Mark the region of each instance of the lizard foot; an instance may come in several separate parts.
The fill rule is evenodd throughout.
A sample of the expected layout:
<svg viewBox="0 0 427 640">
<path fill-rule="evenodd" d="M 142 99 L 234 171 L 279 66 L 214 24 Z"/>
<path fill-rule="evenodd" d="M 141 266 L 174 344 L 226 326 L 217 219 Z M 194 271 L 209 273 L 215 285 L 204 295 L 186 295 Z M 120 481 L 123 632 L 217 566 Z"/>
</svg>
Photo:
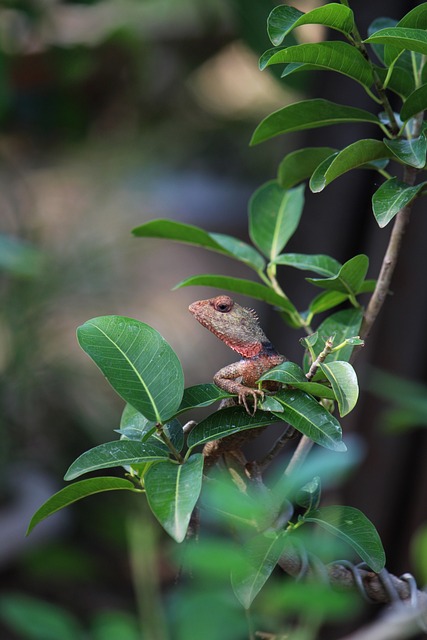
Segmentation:
<svg viewBox="0 0 427 640">
<path fill-rule="evenodd" d="M 257 389 L 252 389 L 248 388 L 243 392 L 238 393 L 238 402 L 244 406 L 246 411 L 249 415 L 254 416 L 257 410 L 258 398 L 262 401 L 265 395 L 264 391 Z M 253 403 L 252 411 L 248 404 L 247 399 L 248 397 L 252 397 Z"/>
</svg>

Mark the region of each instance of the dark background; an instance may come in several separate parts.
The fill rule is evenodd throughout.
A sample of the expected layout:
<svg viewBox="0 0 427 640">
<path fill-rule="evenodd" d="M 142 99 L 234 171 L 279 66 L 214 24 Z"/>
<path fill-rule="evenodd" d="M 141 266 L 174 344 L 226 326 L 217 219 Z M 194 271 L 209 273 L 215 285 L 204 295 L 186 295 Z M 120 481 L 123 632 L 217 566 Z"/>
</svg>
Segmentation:
<svg viewBox="0 0 427 640">
<path fill-rule="evenodd" d="M 130 229 L 154 217 L 168 217 L 247 239 L 247 199 L 263 181 L 274 178 L 278 163 L 286 153 L 301 146 L 325 145 L 340 148 L 359 138 L 377 134 L 363 125 L 330 127 L 288 136 L 248 149 L 251 132 L 263 116 L 287 103 L 315 95 L 371 110 L 372 103 L 361 87 L 343 76 L 321 72 L 309 76 L 296 74 L 289 85 L 257 67 L 257 56 L 269 46 L 264 24 L 273 4 L 265 0 L 192 0 L 52 2 L 12 1 L 0 3 L 0 231 L 10 239 L 0 244 L 0 416 L 2 443 L 0 451 L 0 565 L 2 594 L 32 596 L 62 605 L 88 626 L 98 613 L 108 609 L 132 613 L 135 608 L 128 524 L 129 500 L 115 494 L 92 498 L 45 522 L 27 540 L 23 537 L 30 516 L 43 501 L 63 485 L 62 477 L 69 464 L 84 450 L 108 440 L 119 423 L 122 405 L 75 342 L 75 327 L 91 317 L 116 313 L 141 319 L 162 332 L 183 362 L 187 385 L 208 381 L 216 370 L 232 360 L 232 354 L 196 325 L 186 310 L 191 301 L 214 294 L 208 289 L 170 291 L 179 280 L 196 273 L 218 273 L 250 277 L 245 268 L 214 254 L 165 242 L 132 239 Z M 419 424 L 398 434 L 388 431 L 383 418 L 384 403 L 369 391 L 371 365 L 422 383 L 426 377 L 426 221 L 423 199 L 415 206 L 389 299 L 356 365 L 364 391 L 356 411 L 343 421 L 344 431 L 357 433 L 366 448 L 365 459 L 342 489 L 341 502 L 360 508 L 378 527 L 387 553 L 389 570 L 397 574 L 417 571 L 411 551 L 411 538 L 427 517 L 427 433 Z M 328 254 L 343 262 L 362 251 L 370 256 L 369 278 L 377 275 L 390 231 L 378 229 L 369 204 L 377 183 L 373 173 L 360 171 L 345 175 L 316 196 L 307 192 L 302 224 L 288 246 L 289 251 Z M 280 351 L 297 362 L 302 358 L 297 334 L 282 326 L 272 310 L 258 306 L 263 325 Z M 383 14 L 397 19 L 418 3 L 392 1 L 354 3 L 362 37 L 373 18 Z M 313 293 L 300 271 L 283 270 L 281 283 L 298 308 L 304 308 Z M 27 638 L 8 626 L 3 627 L 2 639 Z M 166 587 L 174 577 L 166 562 L 159 573 Z M 303 38 L 324 37 L 318 31 L 300 30 Z M 316 5 L 302 0 L 297 6 L 305 12 Z M 10 236 L 23 243 L 12 247 Z"/>
</svg>

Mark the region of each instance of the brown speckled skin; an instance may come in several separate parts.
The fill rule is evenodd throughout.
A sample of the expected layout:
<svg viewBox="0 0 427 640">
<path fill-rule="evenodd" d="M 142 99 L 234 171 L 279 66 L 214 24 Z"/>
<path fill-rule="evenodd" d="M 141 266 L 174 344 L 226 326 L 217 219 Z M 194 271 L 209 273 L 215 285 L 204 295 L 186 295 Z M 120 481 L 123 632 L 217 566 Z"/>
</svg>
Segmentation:
<svg viewBox="0 0 427 640">
<path fill-rule="evenodd" d="M 278 353 L 265 335 L 260 326 L 255 312 L 236 303 L 228 295 L 222 295 L 214 298 L 195 302 L 189 306 L 189 310 L 199 322 L 213 333 L 231 348 L 241 355 L 242 359 L 221 369 L 213 378 L 216 385 L 227 392 L 238 396 L 239 403 L 244 405 L 248 413 L 251 413 L 246 399 L 252 398 L 255 412 L 258 397 L 263 398 L 264 392 L 256 386 L 257 380 L 267 371 L 283 362 L 287 359 Z M 275 391 L 278 387 L 275 382 L 264 383 L 264 389 Z"/>
</svg>

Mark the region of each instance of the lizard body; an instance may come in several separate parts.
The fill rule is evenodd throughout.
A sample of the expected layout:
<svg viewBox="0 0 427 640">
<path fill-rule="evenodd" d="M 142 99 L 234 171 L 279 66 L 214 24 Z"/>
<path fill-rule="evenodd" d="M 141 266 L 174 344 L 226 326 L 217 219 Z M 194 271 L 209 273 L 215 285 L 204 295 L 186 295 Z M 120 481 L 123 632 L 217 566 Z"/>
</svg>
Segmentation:
<svg viewBox="0 0 427 640">
<path fill-rule="evenodd" d="M 230 297 L 225 294 L 214 298 L 195 302 L 189 306 L 189 310 L 199 322 L 213 333 L 228 346 L 242 356 L 241 360 L 223 368 L 214 375 L 214 383 L 220 388 L 232 394 L 237 394 L 239 404 L 243 404 L 247 412 L 251 413 L 248 403 L 248 397 L 253 400 L 253 414 L 256 410 L 257 400 L 264 397 L 264 391 L 257 387 L 257 380 L 270 369 L 284 362 L 286 358 L 277 352 L 260 327 L 258 319 L 254 311 L 239 305 Z M 274 382 L 265 382 L 264 388 L 272 391 L 276 390 L 281 386 Z"/>
</svg>

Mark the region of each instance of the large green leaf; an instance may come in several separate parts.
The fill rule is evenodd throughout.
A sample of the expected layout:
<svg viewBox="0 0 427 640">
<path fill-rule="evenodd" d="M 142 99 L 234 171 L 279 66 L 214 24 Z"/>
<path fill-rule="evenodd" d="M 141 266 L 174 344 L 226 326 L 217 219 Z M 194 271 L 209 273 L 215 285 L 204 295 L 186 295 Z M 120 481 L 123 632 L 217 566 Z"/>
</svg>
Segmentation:
<svg viewBox="0 0 427 640">
<path fill-rule="evenodd" d="M 347 43 L 337 41 L 335 42 L 328 42 L 301 44 L 280 49 L 271 49 L 265 52 L 261 57 L 259 65 L 261 70 L 273 64 L 286 63 L 300 63 L 312 65 L 341 73 L 350 77 L 363 85 L 368 87 L 372 85 L 373 81 L 373 75 L 371 66 L 359 51 L 353 46 Z"/>
<path fill-rule="evenodd" d="M 178 542 L 182 542 L 186 534 L 191 515 L 201 492 L 203 465 L 203 455 L 194 453 L 184 464 L 175 464 L 170 461 L 157 464 L 149 469 L 145 477 L 145 487 L 149 505 L 153 513 L 162 526 L 171 537 Z"/>
<path fill-rule="evenodd" d="M 251 146 L 260 143 L 278 135 L 294 131 L 310 129 L 336 124 L 354 122 L 368 122 L 380 125 L 379 118 L 365 110 L 338 104 L 324 99 L 311 99 L 291 104 L 267 116 L 257 127 L 251 139 Z"/>
<path fill-rule="evenodd" d="M 366 255 L 360 254 L 350 259 L 341 267 L 336 275 L 326 278 L 307 278 L 308 282 L 325 289 L 332 290 L 347 294 L 348 296 L 353 297 L 358 294 L 365 279 L 369 264 L 369 260 Z"/>
<path fill-rule="evenodd" d="M 382 228 L 386 226 L 396 215 L 399 211 L 417 197 L 426 185 L 426 181 L 415 186 L 410 186 L 394 177 L 386 181 L 377 189 L 372 198 L 372 205 L 374 214 L 378 224 Z"/>
<path fill-rule="evenodd" d="M 383 67 L 375 66 L 375 71 L 383 84 L 387 77 L 387 88 L 400 96 L 402 101 L 414 91 L 415 84 L 413 76 L 411 72 L 403 68 L 397 64 L 395 64 L 392 71 L 391 76 L 388 76 L 388 69 Z"/>
<path fill-rule="evenodd" d="M 261 376 L 260 380 L 273 380 L 288 385 L 306 392 L 317 397 L 326 398 L 335 400 L 335 395 L 332 389 L 322 384 L 314 383 L 308 381 L 302 369 L 296 364 L 290 361 L 286 361 L 280 365 L 270 370 Z"/>
<path fill-rule="evenodd" d="M 277 256 L 273 263 L 286 266 L 291 266 L 298 269 L 312 271 L 325 277 L 332 277 L 338 274 L 342 265 L 334 259 L 324 254 L 303 254 L 290 253 Z"/>
<path fill-rule="evenodd" d="M 310 189 L 316 193 L 321 191 L 332 181 L 352 169 L 359 168 L 368 163 L 384 158 L 388 158 L 393 155 L 389 149 L 381 141 L 373 139 L 363 139 L 357 141 L 346 147 L 333 157 L 329 164 L 326 159 L 314 172 L 310 181 Z"/>
<path fill-rule="evenodd" d="M 304 186 L 288 190 L 283 189 L 276 181 L 269 181 L 258 189 L 251 198 L 249 204 L 249 230 L 252 241 L 270 260 L 274 260 L 288 242 L 298 226 L 304 203 Z"/>
<path fill-rule="evenodd" d="M 175 353 L 163 337 L 153 328 L 137 320 L 120 316 L 103 316 L 88 321 L 76 330 L 80 346 L 94 361 L 119 395 L 144 415 L 147 419 L 163 423 L 174 414 L 182 399 L 184 380 L 181 364 Z"/>
<path fill-rule="evenodd" d="M 141 441 L 146 439 L 154 432 L 156 423 L 147 419 L 130 404 L 126 404 L 121 417 L 120 428 L 116 430 L 121 436 L 133 440 L 139 440 Z"/>
<path fill-rule="evenodd" d="M 127 465 L 135 465 L 144 462 L 150 462 L 168 459 L 168 452 L 160 443 L 146 442 L 142 442 L 134 440 L 121 440 L 105 443 L 97 446 L 83 453 L 71 464 L 64 477 L 65 480 L 71 480 L 83 474 L 101 469 L 110 468 Z"/>
<path fill-rule="evenodd" d="M 368 43 L 391 45 L 393 48 L 393 55 L 386 58 L 389 63 L 393 61 L 404 49 L 417 52 L 427 56 L 427 34 L 424 29 L 417 29 L 402 27 L 392 27 L 383 29 L 377 31 L 363 42 Z"/>
<path fill-rule="evenodd" d="M 275 7 L 271 12 L 267 21 L 267 29 L 270 40 L 275 45 L 280 45 L 284 38 L 296 27 L 306 24 L 320 24 L 326 27 L 337 30 L 345 34 L 349 34 L 352 30 L 354 25 L 354 20 L 353 13 L 349 8 L 337 3 L 329 3 L 325 6 L 316 8 L 306 13 L 304 13 L 293 7 L 282 5 Z"/>
<path fill-rule="evenodd" d="M 400 116 L 403 121 L 406 121 L 418 113 L 425 110 L 427 107 L 427 84 L 423 84 L 409 95 L 405 101 L 400 112 Z"/>
<path fill-rule="evenodd" d="M 331 384 L 335 396 L 337 400 L 339 412 L 341 417 L 345 416 L 352 411 L 358 400 L 359 391 L 357 377 L 353 367 L 348 362 L 340 361 L 336 361 L 328 363 L 324 363 L 319 366 Z"/>
<path fill-rule="evenodd" d="M 330 147 L 307 147 L 290 153 L 283 159 L 278 168 L 278 179 L 279 183 L 284 189 L 288 189 L 309 178 L 320 163 L 335 152 L 336 150 Z"/>
<path fill-rule="evenodd" d="M 424 133 L 422 133 L 418 138 L 406 139 L 400 139 L 392 140 L 384 139 L 384 143 L 398 160 L 403 163 L 418 168 L 422 168 L 426 165 L 427 143 Z"/>
<path fill-rule="evenodd" d="M 266 413 L 262 411 L 257 411 L 254 416 L 249 415 L 243 408 L 236 406 L 223 409 L 212 414 L 200 422 L 193 428 L 188 437 L 187 443 L 190 448 L 246 430 L 269 425 L 277 421 L 270 413 Z"/>
<path fill-rule="evenodd" d="M 136 228 L 131 232 L 136 236 L 141 237 L 162 238 L 202 247 L 211 250 L 224 254 L 243 262 L 257 271 L 263 270 L 265 262 L 261 255 L 252 247 L 246 243 L 231 236 L 215 233 L 210 233 L 198 227 L 191 225 L 165 219 L 159 219 L 150 221 Z"/>
<path fill-rule="evenodd" d="M 178 411 L 181 412 L 187 411 L 191 409 L 209 406 L 214 403 L 223 399 L 233 397 L 232 395 L 219 388 L 215 384 L 212 383 L 208 384 L 201 384 L 186 388 L 184 391 L 183 399 Z"/>
<path fill-rule="evenodd" d="M 209 286 L 245 295 L 260 300 L 264 301 L 277 307 L 281 310 L 292 315 L 297 313 L 296 308 L 288 299 L 281 296 L 268 287 L 262 284 L 244 279 L 218 275 L 201 275 L 191 277 L 177 284 L 174 289 L 189 286 Z"/>
<path fill-rule="evenodd" d="M 345 294 L 335 291 L 330 291 L 326 290 L 321 293 L 313 299 L 310 303 L 308 311 L 312 316 L 321 313 L 341 304 L 345 300 L 349 297 Z"/>
<path fill-rule="evenodd" d="M 235 570 L 232 574 L 232 581 L 233 589 L 238 599 L 245 609 L 249 609 L 254 599 L 258 594 L 270 576 L 282 554 L 286 541 L 286 532 L 277 533 L 273 532 L 268 535 L 264 534 L 259 535 L 250 540 L 244 549 L 247 560 L 246 567 Z"/>
<path fill-rule="evenodd" d="M 83 480 L 75 483 L 64 488 L 50 497 L 34 514 L 28 526 L 27 536 L 37 524 L 49 516 L 63 508 L 85 497 L 101 492 L 113 490 L 124 490 L 138 491 L 133 483 L 128 480 L 122 478 L 106 477 L 100 477 Z"/>
<path fill-rule="evenodd" d="M 352 507 L 342 506 L 330 506 L 323 507 L 311 513 L 303 519 L 309 522 L 314 522 L 334 535 L 348 543 L 357 553 L 363 561 L 367 563 L 373 571 L 378 572 L 384 568 L 385 562 L 385 555 L 383 547 L 377 531 L 371 521 L 360 511 Z"/>
<path fill-rule="evenodd" d="M 348 450 L 342 440 L 342 431 L 339 422 L 320 404 L 310 396 L 298 389 L 283 390 L 274 396 L 282 404 L 283 412 L 279 413 L 275 413 L 276 417 L 290 424 L 296 429 L 311 439 L 318 444 L 328 449 L 342 452 Z"/>
</svg>

